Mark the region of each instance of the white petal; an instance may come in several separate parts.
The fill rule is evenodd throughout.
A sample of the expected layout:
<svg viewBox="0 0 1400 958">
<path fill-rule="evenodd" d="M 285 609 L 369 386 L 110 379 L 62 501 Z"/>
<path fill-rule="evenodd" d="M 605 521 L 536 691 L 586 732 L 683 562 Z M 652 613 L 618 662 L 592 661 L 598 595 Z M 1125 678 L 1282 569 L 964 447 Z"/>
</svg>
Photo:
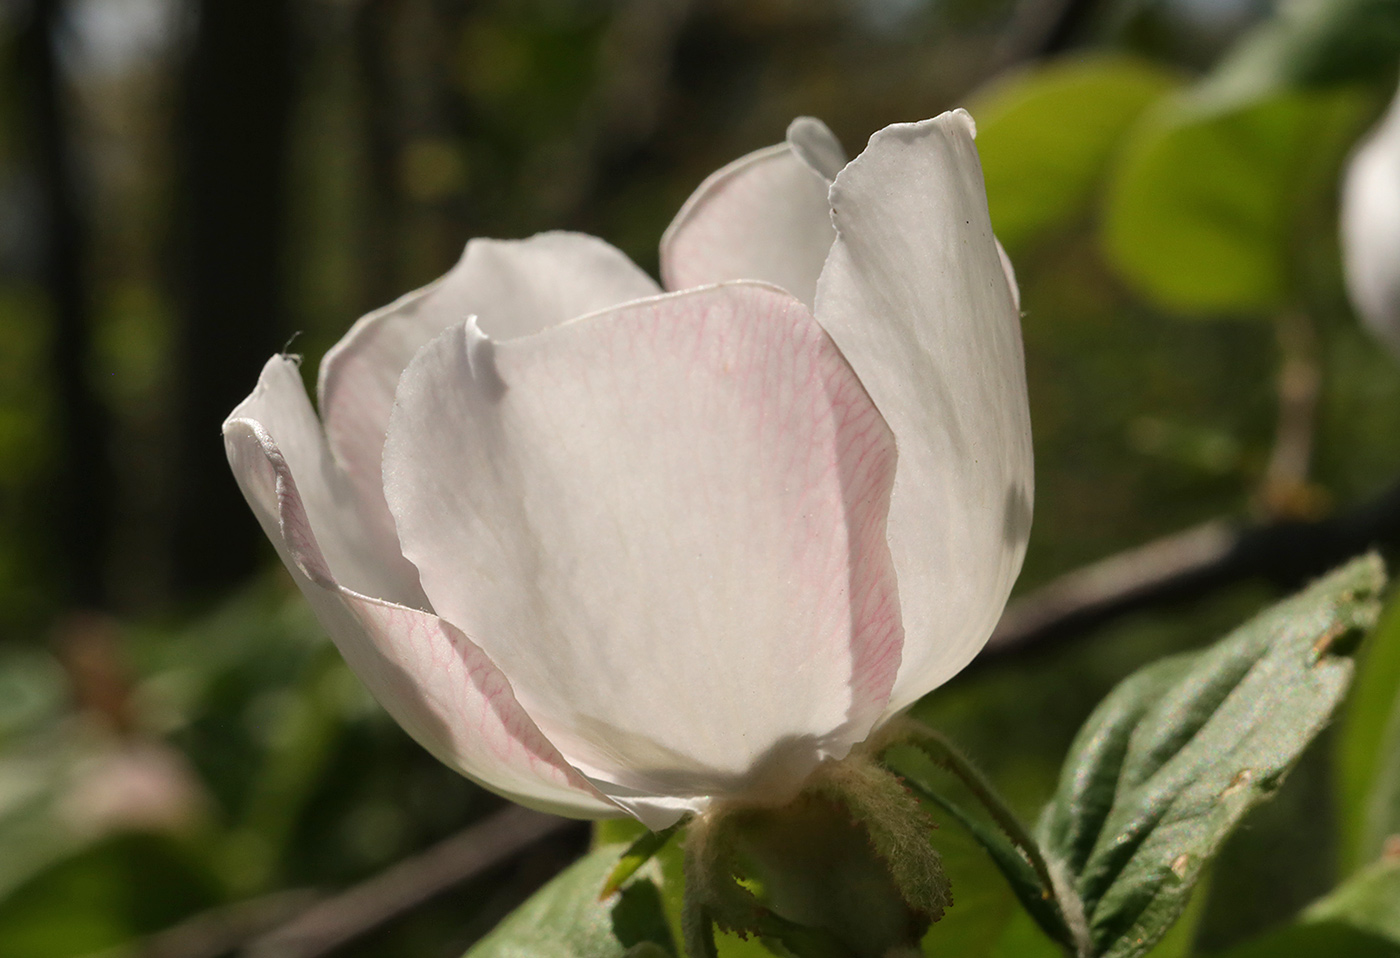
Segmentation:
<svg viewBox="0 0 1400 958">
<path fill-rule="evenodd" d="M 448 332 L 418 354 L 402 379 L 385 449 L 386 492 L 404 545 L 437 612 L 473 637 L 511 679 L 520 703 L 570 762 L 619 803 L 640 797 L 675 809 L 702 809 L 709 797 L 778 800 L 791 796 L 819 759 L 844 755 L 881 713 L 898 666 L 901 628 L 883 526 L 894 453 L 892 437 L 839 352 L 798 301 L 770 286 L 731 284 L 631 304 L 525 339 L 495 344 L 470 327 Z"/>
<path fill-rule="evenodd" d="M 321 551 L 294 474 L 302 463 L 273 439 L 267 423 L 248 418 L 231 418 L 224 426 L 226 449 L 237 480 L 269 538 L 349 665 L 405 730 L 440 760 L 483 785 L 531 807 L 560 814 L 593 818 L 618 814 L 618 807 L 602 798 L 580 775 L 567 765 L 516 703 L 508 682 L 487 656 L 458 631 L 433 614 L 364 596 L 340 586 Z"/>
<path fill-rule="evenodd" d="M 1019 312 L 1020 308 L 1020 297 L 1019 288 L 1013 264 L 1001 243 L 996 240 L 996 247 L 1000 262 L 1008 285 L 1014 308 Z"/>
<path fill-rule="evenodd" d="M 613 246 L 593 237 L 574 233 L 552 232 L 517 241 L 473 239 L 457 265 L 437 282 L 361 319 L 324 358 L 320 371 L 319 404 L 332 450 L 366 507 L 367 520 L 381 536 L 395 537 L 393 522 L 383 501 L 381 466 L 384 437 L 399 377 L 416 351 L 444 330 L 474 314 L 485 331 L 502 340 L 527 335 L 581 315 L 660 292 L 655 282 Z"/>
<path fill-rule="evenodd" d="M 817 318 L 842 350 L 898 438 L 900 458 L 889 518 L 889 538 L 898 577 L 906 636 L 904 658 L 890 704 L 891 712 L 906 706 L 959 671 L 982 647 L 999 617 L 1025 553 L 1033 493 L 1032 453 L 1019 317 L 990 224 L 970 119 L 958 110 L 921 123 L 887 127 L 838 175 L 831 192 L 838 236 L 817 291 Z"/>
<path fill-rule="evenodd" d="M 737 279 L 765 280 L 790 292 L 810 308 L 814 300 L 817 280 L 835 235 L 828 200 L 828 184 L 845 159 L 839 142 L 820 121 L 804 117 L 794 121 L 788 131 L 788 142 L 749 154 L 706 178 L 677 215 L 661 240 L 661 272 L 665 287 L 674 290 Z"/>
<path fill-rule="evenodd" d="M 1396 96 L 1385 118 L 1354 154 L 1346 172 L 1341 197 L 1341 240 L 1347 287 L 1353 303 L 1364 322 L 1393 352 L 1400 356 L 1400 95 Z"/>
<path fill-rule="evenodd" d="M 800 159 L 812 170 L 817 173 L 828 183 L 832 182 L 849 160 L 839 141 L 826 125 L 816 118 L 804 116 L 795 119 L 790 123 L 786 133 L 786 143 Z"/>
<path fill-rule="evenodd" d="M 305 508 L 319 534 L 320 548 L 333 578 L 357 592 L 416 607 L 426 607 L 415 567 L 402 556 L 393 527 L 374 521 L 373 499 L 368 506 L 329 453 L 321 425 L 313 411 L 296 361 L 279 354 L 266 362 L 254 391 L 229 415 L 229 424 L 237 420 L 255 421 L 269 434 L 275 436 L 282 455 L 298 479 Z"/>
</svg>

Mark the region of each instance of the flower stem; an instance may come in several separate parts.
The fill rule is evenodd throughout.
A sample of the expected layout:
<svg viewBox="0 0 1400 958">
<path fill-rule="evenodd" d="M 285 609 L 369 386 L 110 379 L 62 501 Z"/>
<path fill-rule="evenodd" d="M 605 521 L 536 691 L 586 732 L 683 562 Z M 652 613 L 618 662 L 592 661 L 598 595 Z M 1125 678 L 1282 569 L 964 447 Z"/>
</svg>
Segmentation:
<svg viewBox="0 0 1400 958">
<path fill-rule="evenodd" d="M 1303 309 L 1288 310 L 1275 321 L 1280 361 L 1277 384 L 1278 410 L 1274 444 L 1266 469 L 1261 494 L 1263 510 L 1272 517 L 1284 519 L 1313 518 L 1322 506 L 1318 491 L 1308 483 L 1314 440 L 1321 376 L 1317 353 L 1317 335 L 1310 316 Z"/>
</svg>

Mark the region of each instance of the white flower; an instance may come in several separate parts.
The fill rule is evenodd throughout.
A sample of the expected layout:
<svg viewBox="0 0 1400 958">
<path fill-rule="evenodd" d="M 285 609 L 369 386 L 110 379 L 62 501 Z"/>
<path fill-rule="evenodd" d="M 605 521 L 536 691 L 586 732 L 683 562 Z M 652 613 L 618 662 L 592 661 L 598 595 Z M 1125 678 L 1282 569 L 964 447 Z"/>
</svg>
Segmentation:
<svg viewBox="0 0 1400 958">
<path fill-rule="evenodd" d="M 1370 330 L 1395 353 L 1400 356 L 1400 95 L 1396 96 L 1386 115 L 1352 156 L 1345 174 L 1342 191 L 1340 235 L 1346 284 L 1354 307 Z"/>
<path fill-rule="evenodd" d="M 684 207 L 661 243 L 666 294 L 617 250 L 590 236 L 553 232 L 522 241 L 474 240 L 449 275 L 359 322 L 321 364 L 319 423 L 291 358 L 273 356 L 254 391 L 223 425 L 231 465 L 261 523 L 350 665 L 407 731 L 450 767 L 524 804 L 582 818 L 630 813 L 657 829 L 714 801 L 777 803 L 792 798 L 819 761 L 842 758 L 876 726 L 961 670 L 988 639 L 1023 559 L 1033 490 L 1030 436 L 1015 286 L 990 228 L 971 119 L 961 111 L 881 130 L 853 163 L 819 121 L 795 120 L 785 144 L 753 153 L 709 177 Z"/>
</svg>

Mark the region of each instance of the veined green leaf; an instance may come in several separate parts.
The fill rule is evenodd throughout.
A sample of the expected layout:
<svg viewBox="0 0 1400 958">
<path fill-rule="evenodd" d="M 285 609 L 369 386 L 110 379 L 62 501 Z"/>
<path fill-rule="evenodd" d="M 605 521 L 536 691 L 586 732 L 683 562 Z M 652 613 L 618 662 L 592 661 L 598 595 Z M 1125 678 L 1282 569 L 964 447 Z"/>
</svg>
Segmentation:
<svg viewBox="0 0 1400 958">
<path fill-rule="evenodd" d="M 1311 740 L 1329 720 L 1351 681 L 1354 643 L 1376 620 L 1384 573 L 1379 558 L 1358 559 L 1256 617 L 1209 649 L 1158 662 L 1128 679 L 1112 692 L 1081 731 L 1065 764 L 1059 791 L 1040 819 L 1039 838 L 1048 858 L 1081 899 L 1093 954 L 1099 958 L 1129 958 L 1147 953 L 1181 914 L 1204 868 L 1248 810 L 1273 793 Z"/>
</svg>

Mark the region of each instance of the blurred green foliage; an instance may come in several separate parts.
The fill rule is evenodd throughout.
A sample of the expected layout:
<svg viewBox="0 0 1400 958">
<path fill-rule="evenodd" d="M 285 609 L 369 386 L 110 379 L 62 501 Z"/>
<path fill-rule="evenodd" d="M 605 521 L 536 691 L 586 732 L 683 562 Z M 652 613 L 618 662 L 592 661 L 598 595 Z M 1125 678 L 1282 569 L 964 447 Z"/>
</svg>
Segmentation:
<svg viewBox="0 0 1400 958">
<path fill-rule="evenodd" d="M 1019 274 L 1038 469 L 1035 531 L 1020 590 L 1107 554 L 1214 516 L 1251 515 L 1274 440 L 1276 345 L 1269 321 L 1288 308 L 1311 316 L 1322 384 L 1311 479 L 1332 509 L 1360 502 L 1400 474 L 1400 368 L 1358 329 L 1343 296 L 1334 233 L 1336 179 L 1348 150 L 1391 93 L 1400 44 L 1395 5 L 1384 0 L 1313 0 L 1234 6 L 1233 18 L 1167 0 L 1107 3 L 1051 37 L 1035 3 L 911 0 L 694 0 L 690 4 L 569 0 L 296 0 L 298 68 L 288 187 L 288 327 L 263 345 L 269 355 L 300 330 L 294 347 L 315 359 L 363 312 L 443 272 L 471 235 L 518 236 L 561 226 L 601 234 L 654 272 L 657 240 L 673 212 L 708 171 L 776 139 L 794 114 L 824 117 L 854 153 L 875 128 L 966 103 L 978 121 L 991 215 Z M 140 55 L 113 62 L 85 19 L 100 0 L 70 0 L 67 93 L 83 163 L 94 291 L 91 384 L 115 419 L 110 444 L 119 473 L 109 608 L 97 617 L 66 610 L 46 511 L 56 457 L 51 308 L 28 251 L 45 225 L 33 199 L 34 159 L 14 104 L 25 87 L 14 52 L 23 12 L 0 16 L 0 23 L 0 358 L 0 956 L 55 958 L 102 953 L 221 905 L 282 892 L 345 887 L 476 820 L 499 802 L 436 764 L 387 719 L 347 671 L 279 569 L 203 608 L 170 590 L 171 419 L 186 371 L 177 368 L 176 110 L 185 29 L 173 15 Z M 1394 869 L 1374 863 L 1397 824 L 1400 616 L 1393 607 L 1366 651 L 1344 723 L 1311 749 L 1280 796 L 1248 817 L 1155 955 L 1397 954 L 1385 902 L 1395 902 Z M 915 709 L 972 753 L 1027 818 L 1049 799 L 1075 731 L 1119 679 L 1161 656 L 1204 646 L 1276 597 L 1249 583 L 1185 606 L 1141 613 L 1064 645 L 972 668 Z M 568 844 L 540 847 L 338 953 L 369 956 L 458 955 L 577 851 Z M 946 821 L 935 838 L 953 882 L 955 905 L 926 938 L 927 954 L 1016 958 L 1055 953 L 975 843 Z M 662 906 L 679 941 L 675 845 L 660 856 Z M 724 958 L 757 958 L 764 947 L 722 937 Z M 557 881 L 607 873 L 600 851 Z M 628 841 L 628 826 L 611 825 L 605 840 Z"/>
</svg>

